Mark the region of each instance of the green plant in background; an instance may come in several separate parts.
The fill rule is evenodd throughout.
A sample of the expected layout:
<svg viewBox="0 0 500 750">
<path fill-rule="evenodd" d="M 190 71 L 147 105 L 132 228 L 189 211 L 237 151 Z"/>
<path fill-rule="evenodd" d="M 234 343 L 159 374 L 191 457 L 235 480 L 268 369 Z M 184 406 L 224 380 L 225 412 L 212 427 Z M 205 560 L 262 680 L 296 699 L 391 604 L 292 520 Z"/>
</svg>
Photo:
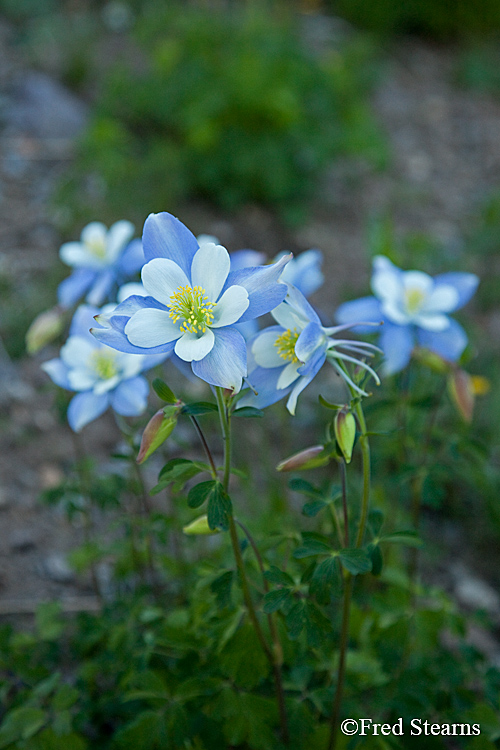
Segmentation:
<svg viewBox="0 0 500 750">
<path fill-rule="evenodd" d="M 400 2 L 396 0 L 380 0 L 376 3 L 367 3 L 362 0 L 328 0 L 328 7 L 332 12 L 345 18 L 360 27 L 385 35 L 411 33 L 446 41 L 472 37 L 486 37 L 500 30 L 500 9 L 496 0 L 479 0 L 473 4 L 463 0 L 407 0 Z"/>
<path fill-rule="evenodd" d="M 307 48 L 292 17 L 232 5 L 225 13 L 196 6 L 174 6 L 149 9 L 147 5 L 136 19 L 130 60 L 111 67 L 101 83 L 91 124 L 81 144 L 76 170 L 59 192 L 62 200 L 72 196 L 71 203 L 76 219 L 88 218 L 98 204 L 111 214 L 143 215 L 148 210 L 158 210 L 188 198 L 201 197 L 230 209 L 249 201 L 275 206 L 291 221 L 300 219 L 305 201 L 313 194 L 319 174 L 339 155 L 348 154 L 368 159 L 372 164 L 381 165 L 386 159 L 385 145 L 371 114 L 365 97 L 374 76 L 374 58 L 372 45 L 357 37 L 322 54 Z"/>
</svg>

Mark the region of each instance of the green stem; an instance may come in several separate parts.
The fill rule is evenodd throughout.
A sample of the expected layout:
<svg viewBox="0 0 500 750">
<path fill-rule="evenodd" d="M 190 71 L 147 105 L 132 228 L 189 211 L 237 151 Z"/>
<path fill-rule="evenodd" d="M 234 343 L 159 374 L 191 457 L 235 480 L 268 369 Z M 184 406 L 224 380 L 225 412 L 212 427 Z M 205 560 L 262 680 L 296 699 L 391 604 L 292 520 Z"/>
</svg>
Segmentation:
<svg viewBox="0 0 500 750">
<path fill-rule="evenodd" d="M 339 661 L 337 677 L 337 684 L 335 696 L 332 709 L 331 722 L 331 728 L 328 747 L 328 750 L 334 750 L 337 742 L 339 721 L 345 675 L 346 658 L 349 633 L 350 611 L 353 583 L 353 576 L 347 572 L 345 580 L 343 603 L 341 632 L 339 648 Z"/>
<path fill-rule="evenodd" d="M 344 545 L 347 549 L 349 546 L 349 524 L 348 517 L 347 494 L 347 480 L 346 463 L 343 458 L 340 463 L 341 482 L 342 492 L 343 515 L 344 519 Z"/>
<path fill-rule="evenodd" d="M 204 434 L 198 421 L 194 416 L 190 416 L 191 420 L 201 442 L 211 468 L 212 477 L 216 480 L 218 477 L 217 469 L 212 455 Z"/>
<path fill-rule="evenodd" d="M 249 584 L 244 565 L 234 517 L 231 511 L 228 515 L 229 530 L 232 546 L 244 599 L 247 610 L 258 639 L 273 671 L 277 700 L 280 717 L 282 739 L 285 744 L 289 744 L 289 736 L 281 671 L 282 654 L 281 648 L 272 650 L 268 644 L 260 624 L 251 595 Z M 227 493 L 231 468 L 231 441 L 230 416 L 221 387 L 215 387 L 224 446 L 224 467 L 223 488 Z M 257 558 L 260 565 L 263 565 L 259 552 Z M 256 545 L 251 542 L 252 548 L 256 550 Z M 270 632 L 273 634 L 273 627 Z"/>
<path fill-rule="evenodd" d="M 328 750 L 335 750 L 337 739 L 345 676 L 346 659 L 349 634 L 350 613 L 353 584 L 353 576 L 348 572 L 345 578 L 341 632 L 339 648 L 339 661 L 336 691 L 332 708 L 331 725 Z M 361 431 L 360 444 L 362 455 L 363 485 L 360 518 L 356 540 L 356 548 L 360 548 L 363 543 L 368 516 L 370 495 L 370 451 L 365 419 L 361 402 L 357 402 L 355 409 Z"/>
</svg>

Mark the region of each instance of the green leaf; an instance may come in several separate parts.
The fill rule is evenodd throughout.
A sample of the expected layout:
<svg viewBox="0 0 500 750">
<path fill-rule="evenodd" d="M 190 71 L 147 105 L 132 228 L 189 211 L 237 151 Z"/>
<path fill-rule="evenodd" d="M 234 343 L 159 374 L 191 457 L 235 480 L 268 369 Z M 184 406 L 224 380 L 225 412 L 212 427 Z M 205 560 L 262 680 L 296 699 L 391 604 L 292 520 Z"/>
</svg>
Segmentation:
<svg viewBox="0 0 500 750">
<path fill-rule="evenodd" d="M 212 412 L 217 412 L 218 410 L 217 405 L 210 402 L 195 402 L 184 405 L 181 410 L 181 414 L 192 416 L 200 416 Z"/>
<path fill-rule="evenodd" d="M 294 581 L 292 577 L 288 574 L 280 569 L 276 566 L 272 565 L 264 574 L 267 580 L 271 582 L 279 585 L 290 586 L 294 586 Z"/>
<path fill-rule="evenodd" d="M 187 481 L 203 471 L 210 471 L 208 465 L 201 462 L 187 460 L 189 459 L 175 458 L 166 463 L 160 472 L 158 484 L 149 491 L 151 495 L 157 494 L 171 484 L 174 484 L 175 489 L 181 489 Z"/>
<path fill-rule="evenodd" d="M 229 527 L 229 516 L 232 512 L 232 504 L 230 498 L 224 490 L 220 482 L 215 482 L 214 486 L 211 491 L 208 498 L 208 509 L 207 513 L 209 528 L 214 529 L 227 530 Z"/>
<path fill-rule="evenodd" d="M 216 596 L 217 604 L 222 609 L 230 603 L 233 578 L 233 571 L 226 571 L 214 580 L 210 585 L 210 589 L 215 596 Z"/>
<path fill-rule="evenodd" d="M 155 711 L 149 710 L 140 713 L 128 724 L 117 731 L 113 737 L 113 744 L 119 748 L 125 750 L 151 750 L 151 748 L 157 748 L 162 726 L 162 718 L 160 714 Z"/>
<path fill-rule="evenodd" d="M 255 418 L 262 418 L 264 415 L 264 411 L 254 407 L 246 406 L 235 410 L 232 415 L 236 417 Z"/>
<path fill-rule="evenodd" d="M 301 478 L 294 478 L 289 481 L 288 485 L 293 491 L 298 492 L 307 496 L 310 496 L 315 498 L 322 497 L 322 492 L 307 481 Z"/>
<path fill-rule="evenodd" d="M 298 638 L 304 627 L 306 620 L 305 608 L 303 602 L 300 601 L 295 603 L 286 615 L 285 622 L 290 639 L 294 640 Z"/>
<path fill-rule="evenodd" d="M 383 524 L 384 518 L 383 512 L 379 509 L 375 508 L 369 511 L 368 522 L 373 535 L 374 536 L 378 535 Z"/>
<path fill-rule="evenodd" d="M 383 564 L 383 559 L 381 551 L 378 544 L 373 546 L 369 553 L 372 564 L 372 569 L 371 571 L 373 575 L 378 576 L 382 572 Z"/>
<path fill-rule="evenodd" d="M 328 605 L 332 597 L 339 598 L 341 591 L 341 578 L 340 569 L 336 557 L 330 557 L 321 562 L 316 568 L 311 579 L 309 588 L 310 594 L 321 604 Z"/>
<path fill-rule="evenodd" d="M 331 547 L 327 539 L 322 535 L 311 532 L 304 532 L 302 535 L 303 545 L 294 551 L 293 555 L 296 559 L 300 559 L 311 556 L 331 553 Z"/>
<path fill-rule="evenodd" d="M 189 490 L 188 497 L 188 506 L 193 509 L 201 506 L 208 498 L 217 483 L 217 480 L 210 480 L 198 484 L 194 486 Z"/>
<path fill-rule="evenodd" d="M 14 743 L 31 738 L 42 728 L 47 719 L 45 712 L 39 708 L 29 707 L 20 707 L 7 712 L 3 718 L 2 725 L 0 729 L 0 748 L 5 748 Z"/>
<path fill-rule="evenodd" d="M 168 403 L 175 403 L 177 399 L 173 392 L 169 387 L 163 380 L 159 378 L 155 378 L 152 383 L 152 387 L 160 399 Z"/>
<path fill-rule="evenodd" d="M 314 517 L 329 504 L 322 500 L 317 500 L 305 504 L 302 509 L 302 514 L 308 517 Z"/>
<path fill-rule="evenodd" d="M 263 607 L 264 613 L 270 614 L 276 611 L 289 601 L 291 597 L 291 592 L 289 588 L 284 588 L 280 589 L 276 589 L 265 594 Z"/>
<path fill-rule="evenodd" d="M 365 550 L 352 548 L 354 549 L 342 549 L 338 554 L 344 568 L 354 575 L 365 573 L 371 571 L 372 565 L 371 559 Z"/>
<path fill-rule="evenodd" d="M 252 625 L 249 623 L 245 623 L 239 627 L 221 652 L 216 666 L 221 669 L 224 674 L 233 679 L 237 686 L 251 689 L 260 683 L 269 674 L 269 663 L 263 651 Z"/>
<path fill-rule="evenodd" d="M 421 547 L 423 543 L 422 541 L 416 532 L 412 530 L 402 530 L 387 534 L 379 538 L 379 542 L 397 543 L 415 547 Z"/>
</svg>

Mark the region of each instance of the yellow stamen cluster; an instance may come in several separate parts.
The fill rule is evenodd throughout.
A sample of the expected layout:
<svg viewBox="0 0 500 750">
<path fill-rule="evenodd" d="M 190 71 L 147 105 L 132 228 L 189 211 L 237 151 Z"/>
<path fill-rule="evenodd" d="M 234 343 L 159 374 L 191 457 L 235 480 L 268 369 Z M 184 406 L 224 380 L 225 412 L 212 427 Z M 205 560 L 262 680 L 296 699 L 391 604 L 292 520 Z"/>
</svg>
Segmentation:
<svg viewBox="0 0 500 750">
<path fill-rule="evenodd" d="M 96 239 L 85 244 L 87 248 L 91 254 L 100 259 L 104 259 L 106 257 L 107 249 L 105 241 L 102 239 Z"/>
<path fill-rule="evenodd" d="M 118 375 L 118 369 L 116 361 L 117 352 L 110 350 L 95 350 L 91 355 L 91 366 L 97 374 L 101 380 L 107 380 Z"/>
<path fill-rule="evenodd" d="M 295 353 L 295 345 L 299 336 L 299 332 L 295 329 L 291 330 L 289 329 L 277 337 L 274 345 L 277 347 L 279 356 L 287 362 L 291 362 L 296 364 L 300 361 Z"/>
<path fill-rule="evenodd" d="M 200 286 L 191 287 L 185 286 L 178 289 L 170 298 L 170 310 L 169 315 L 175 324 L 182 319 L 183 321 L 180 327 L 181 332 L 205 333 L 207 329 L 214 321 L 213 309 L 217 303 L 208 301 L 208 297 L 205 290 Z"/>
<path fill-rule="evenodd" d="M 421 289 L 415 288 L 406 289 L 404 294 L 405 298 L 406 309 L 410 314 L 418 312 L 424 300 L 426 295 Z"/>
</svg>

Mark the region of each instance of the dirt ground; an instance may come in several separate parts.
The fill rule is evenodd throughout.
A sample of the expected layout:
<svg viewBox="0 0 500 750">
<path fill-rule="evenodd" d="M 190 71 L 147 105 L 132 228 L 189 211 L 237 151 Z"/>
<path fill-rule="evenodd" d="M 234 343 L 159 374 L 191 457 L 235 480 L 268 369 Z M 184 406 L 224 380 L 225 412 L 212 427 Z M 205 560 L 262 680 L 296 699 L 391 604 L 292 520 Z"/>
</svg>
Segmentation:
<svg viewBox="0 0 500 750">
<path fill-rule="evenodd" d="M 369 218 L 383 211 L 392 217 L 398 233 L 424 231 L 441 239 L 451 257 L 462 250 L 462 234 L 470 214 L 500 181 L 500 101 L 487 95 L 463 90 L 453 84 L 454 51 L 407 39 L 392 48 L 372 99 L 377 117 L 389 140 L 392 156 L 388 170 L 376 173 L 362 164 L 339 163 L 332 167 L 324 181 L 321 203 L 315 207 L 307 224 L 296 231 L 287 230 L 264 209 L 248 206 L 233 217 L 219 215 L 205 206 L 189 205 L 181 218 L 195 233 L 213 233 L 231 250 L 249 246 L 272 255 L 283 248 L 298 251 L 314 246 L 323 249 L 327 284 L 315 299 L 323 310 L 332 311 L 346 292 L 366 290 L 370 271 L 367 261 L 366 232 Z M 74 458 L 70 429 L 59 425 L 52 408 L 53 396 L 39 364 L 55 351 L 11 362 L 0 348 L 0 616 L 30 612 L 40 600 L 59 598 L 67 609 L 93 605 L 88 582 L 76 578 L 67 564 L 66 553 L 80 541 L 81 530 L 71 526 L 60 512 L 39 505 L 39 490 L 57 485 Z M 48 78 L 38 78 L 30 71 L 12 43 L 9 25 L 0 23 L 0 275 L 32 283 L 58 263 L 59 238 L 48 208 L 48 197 L 57 177 L 71 159 L 73 138 L 86 119 L 86 106 Z M 107 415 L 86 428 L 84 440 L 94 453 L 112 448 L 115 441 L 112 420 Z M 500 600 L 493 590 L 467 570 L 456 575 L 456 596 L 469 580 L 469 594 L 483 587 L 483 604 L 499 617 Z M 491 331 L 500 341 L 499 325 Z"/>
</svg>

